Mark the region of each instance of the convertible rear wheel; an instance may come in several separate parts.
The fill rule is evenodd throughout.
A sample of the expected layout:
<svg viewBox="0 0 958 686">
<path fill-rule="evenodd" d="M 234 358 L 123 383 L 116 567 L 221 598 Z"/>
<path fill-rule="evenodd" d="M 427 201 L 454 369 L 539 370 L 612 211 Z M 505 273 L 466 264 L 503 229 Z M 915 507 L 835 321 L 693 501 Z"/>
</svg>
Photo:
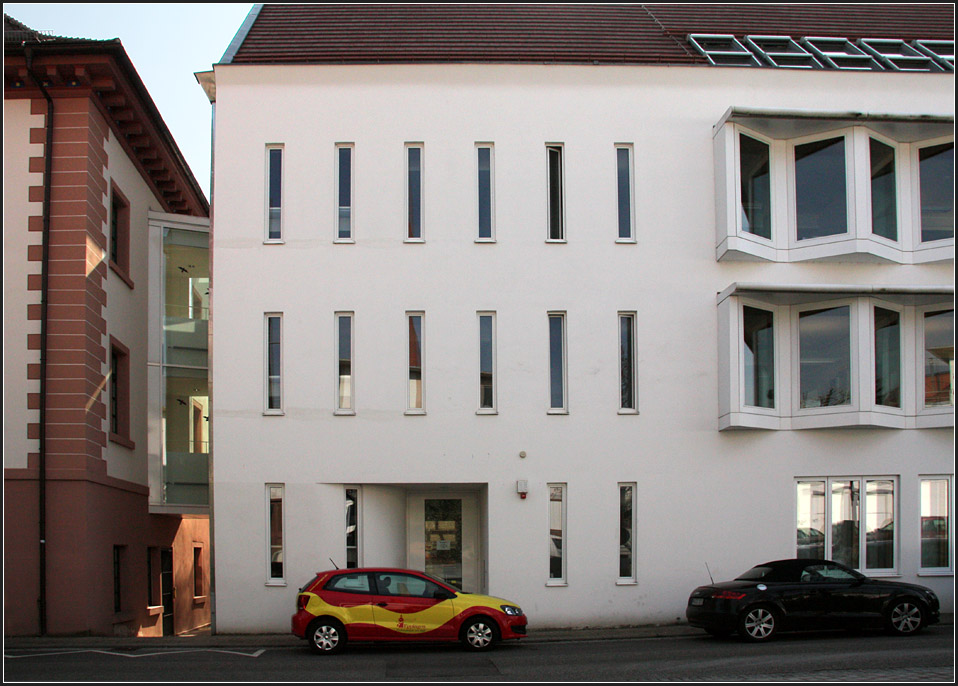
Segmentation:
<svg viewBox="0 0 958 686">
<path fill-rule="evenodd" d="M 347 639 L 345 629 L 337 620 L 321 618 L 313 622 L 307 631 L 307 638 L 313 650 L 321 654 L 333 654 L 341 651 L 345 646 Z"/>
<path fill-rule="evenodd" d="M 887 625 L 890 632 L 900 635 L 913 635 L 922 629 L 924 616 L 920 603 L 910 599 L 902 599 L 894 602 L 889 609 L 887 616 Z"/>
<path fill-rule="evenodd" d="M 493 621 L 483 617 L 478 617 L 473 619 L 463 628 L 461 636 L 462 643 L 470 650 L 481 651 L 488 650 L 492 648 L 498 639 L 498 629 Z"/>
<path fill-rule="evenodd" d="M 745 640 L 756 642 L 770 640 L 776 632 L 778 625 L 778 620 L 774 612 L 769 606 L 760 605 L 744 610 L 739 619 L 738 632 Z"/>
</svg>

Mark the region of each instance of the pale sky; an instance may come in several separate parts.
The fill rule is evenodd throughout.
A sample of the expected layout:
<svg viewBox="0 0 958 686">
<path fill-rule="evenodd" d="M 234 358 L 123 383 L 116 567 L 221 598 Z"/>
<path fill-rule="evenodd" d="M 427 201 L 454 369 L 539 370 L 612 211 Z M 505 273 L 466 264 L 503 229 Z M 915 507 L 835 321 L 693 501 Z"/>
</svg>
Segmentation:
<svg viewBox="0 0 958 686">
<path fill-rule="evenodd" d="M 250 11 L 252 4 L 170 4 L 4 3 L 4 13 L 35 30 L 62 36 L 95 39 L 119 38 L 208 200 L 210 186 L 211 104 L 194 77 L 195 72 L 210 70 L 220 59 Z"/>
</svg>

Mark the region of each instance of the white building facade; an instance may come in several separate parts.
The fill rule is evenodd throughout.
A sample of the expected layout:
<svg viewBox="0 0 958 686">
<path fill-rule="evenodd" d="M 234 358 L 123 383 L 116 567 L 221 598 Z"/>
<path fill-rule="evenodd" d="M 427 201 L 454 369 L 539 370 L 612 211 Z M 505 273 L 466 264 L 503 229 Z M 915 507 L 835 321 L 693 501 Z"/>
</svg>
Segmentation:
<svg viewBox="0 0 958 686">
<path fill-rule="evenodd" d="M 261 64 L 235 59 L 258 8 L 221 64 L 200 79 L 215 96 L 212 328 L 213 539 L 217 632 L 287 631 L 297 589 L 317 571 L 335 566 L 410 566 L 520 603 L 535 627 L 625 625 L 683 621 L 688 592 L 710 577 L 727 579 L 762 561 L 806 555 L 843 560 L 867 574 L 930 585 L 951 612 L 954 585 L 953 198 L 933 183 L 930 159 L 953 176 L 954 74 L 630 64 Z"/>
</svg>

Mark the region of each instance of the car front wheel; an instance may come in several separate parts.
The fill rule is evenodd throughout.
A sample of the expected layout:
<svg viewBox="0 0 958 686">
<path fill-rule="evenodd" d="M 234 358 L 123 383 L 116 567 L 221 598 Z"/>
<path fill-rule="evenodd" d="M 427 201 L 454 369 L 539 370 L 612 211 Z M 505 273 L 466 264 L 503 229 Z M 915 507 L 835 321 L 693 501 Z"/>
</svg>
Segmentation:
<svg viewBox="0 0 958 686">
<path fill-rule="evenodd" d="M 344 627 L 338 621 L 330 619 L 319 619 L 312 623 L 307 632 L 307 638 L 313 650 L 321 654 L 333 654 L 341 651 L 345 646 L 347 639 Z"/>
<path fill-rule="evenodd" d="M 757 642 L 770 640 L 775 634 L 778 628 L 778 619 L 771 607 L 760 605 L 745 610 L 739 618 L 738 633 L 747 641 Z"/>
<path fill-rule="evenodd" d="M 461 638 L 463 645 L 470 650 L 479 651 L 489 650 L 494 646 L 498 639 L 498 629 L 494 622 L 484 617 L 478 617 L 469 621 L 464 627 L 462 631 Z"/>
<path fill-rule="evenodd" d="M 910 599 L 903 599 L 894 602 L 889 609 L 886 620 L 889 631 L 898 635 L 913 635 L 922 629 L 924 617 L 923 610 L 919 603 Z"/>
</svg>

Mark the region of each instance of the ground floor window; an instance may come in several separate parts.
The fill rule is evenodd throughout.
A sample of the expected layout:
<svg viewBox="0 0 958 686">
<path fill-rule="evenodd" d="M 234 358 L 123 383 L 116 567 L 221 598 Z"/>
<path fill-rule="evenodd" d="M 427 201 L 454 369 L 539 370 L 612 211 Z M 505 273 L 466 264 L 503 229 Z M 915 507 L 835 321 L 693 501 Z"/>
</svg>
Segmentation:
<svg viewBox="0 0 958 686">
<path fill-rule="evenodd" d="M 555 584 L 564 584 L 566 579 L 566 484 L 548 484 L 549 494 L 549 529 L 550 553 L 549 582 Z"/>
<path fill-rule="evenodd" d="M 619 581 L 635 581 L 634 541 L 635 528 L 634 524 L 635 510 L 635 483 L 619 483 L 619 522 L 620 526 L 619 549 Z"/>
<path fill-rule="evenodd" d="M 829 558 L 856 569 L 872 571 L 892 571 L 896 569 L 896 479 L 888 477 L 830 477 L 802 479 L 797 482 L 797 525 L 796 534 L 797 558 Z"/>
<path fill-rule="evenodd" d="M 359 488 L 346 488 L 346 519 L 345 524 L 346 528 L 345 532 L 346 542 L 346 568 L 356 568 L 360 566 L 359 559 Z"/>
<path fill-rule="evenodd" d="M 284 556 L 284 486 L 280 484 L 267 484 L 268 548 L 268 582 L 281 582 L 285 581 Z"/>
<path fill-rule="evenodd" d="M 921 479 L 920 487 L 921 545 L 921 562 L 920 566 L 923 571 L 947 571 L 952 569 L 951 551 L 952 547 L 952 532 L 950 512 L 951 504 L 951 477 L 925 477 Z"/>
</svg>

